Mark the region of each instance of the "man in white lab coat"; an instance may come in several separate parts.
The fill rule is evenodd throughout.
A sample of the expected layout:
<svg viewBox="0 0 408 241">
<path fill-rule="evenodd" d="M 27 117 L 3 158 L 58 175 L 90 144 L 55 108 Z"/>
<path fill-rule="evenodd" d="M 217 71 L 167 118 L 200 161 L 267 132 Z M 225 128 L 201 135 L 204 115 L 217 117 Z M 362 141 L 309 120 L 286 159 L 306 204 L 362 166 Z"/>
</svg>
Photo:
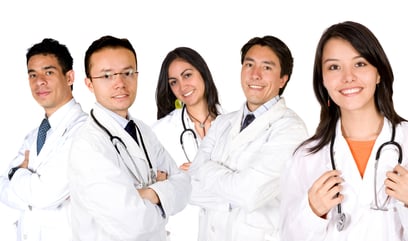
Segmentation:
<svg viewBox="0 0 408 241">
<path fill-rule="evenodd" d="M 281 40 L 272 36 L 251 38 L 241 49 L 241 85 L 247 100 L 240 110 L 220 116 L 216 119 L 202 143 L 189 171 L 192 176 L 193 190 L 191 202 L 201 207 L 199 234 L 199 241 L 245 241 L 278 240 L 278 234 L 280 195 L 280 182 L 281 172 L 285 164 L 291 157 L 294 150 L 299 143 L 307 138 L 307 132 L 304 122 L 290 109 L 286 107 L 284 99 L 281 95 L 291 75 L 293 66 L 293 60 L 290 50 Z M 249 124 L 245 120 L 248 114 L 254 115 L 255 119 Z"/>
<path fill-rule="evenodd" d="M 170 216 L 180 211 L 187 205 L 191 192 L 191 187 L 189 175 L 182 172 L 148 126 L 141 121 L 132 117 L 128 110 L 135 100 L 136 95 L 138 74 L 136 53 L 130 42 L 126 39 L 121 39 L 111 36 L 103 36 L 92 43 L 86 52 L 85 59 L 86 84 L 90 91 L 95 94 L 96 102 L 87 121 L 78 132 L 71 150 L 69 173 L 72 207 L 73 230 L 74 240 L 95 241 L 101 240 L 106 241 L 130 240 L 139 241 L 162 241 L 166 240 L 165 224 Z"/>
<path fill-rule="evenodd" d="M 43 122 L 48 124 L 49 129 L 43 135 L 39 133 L 39 127 L 32 130 L 26 137 L 17 155 L 10 164 L 10 171 L 0 177 L 0 201 L 22 213 L 17 223 L 17 240 L 37 241 L 56 240 L 68 241 L 72 240 L 70 222 L 70 208 L 67 169 L 68 152 L 73 133 L 85 122 L 87 114 L 81 110 L 81 106 L 73 99 L 72 88 L 74 81 L 73 60 L 66 46 L 53 39 L 44 39 L 43 41 L 32 46 L 26 54 L 27 60 L 28 78 L 33 98 L 44 108 L 45 116 Z M 44 140 L 39 140 L 40 136 L 45 137 L 45 143 L 41 146 Z"/>
</svg>

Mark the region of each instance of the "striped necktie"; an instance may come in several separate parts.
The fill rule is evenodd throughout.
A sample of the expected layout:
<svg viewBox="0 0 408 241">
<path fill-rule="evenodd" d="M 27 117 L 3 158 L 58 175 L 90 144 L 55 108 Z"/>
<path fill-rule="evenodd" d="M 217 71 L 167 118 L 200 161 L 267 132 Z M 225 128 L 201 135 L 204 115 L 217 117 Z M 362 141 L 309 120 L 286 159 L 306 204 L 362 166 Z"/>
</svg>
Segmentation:
<svg viewBox="0 0 408 241">
<path fill-rule="evenodd" d="M 39 154 L 45 142 L 46 138 L 47 132 L 50 128 L 51 127 L 47 118 L 44 118 L 38 130 L 37 141 L 37 155 Z"/>
</svg>

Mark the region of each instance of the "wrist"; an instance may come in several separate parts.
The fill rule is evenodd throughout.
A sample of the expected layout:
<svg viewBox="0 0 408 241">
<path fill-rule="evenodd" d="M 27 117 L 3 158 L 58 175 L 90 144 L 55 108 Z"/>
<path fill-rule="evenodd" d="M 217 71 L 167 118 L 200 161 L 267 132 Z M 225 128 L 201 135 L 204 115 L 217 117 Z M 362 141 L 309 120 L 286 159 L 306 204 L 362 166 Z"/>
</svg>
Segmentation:
<svg viewBox="0 0 408 241">
<path fill-rule="evenodd" d="M 20 168 L 22 167 L 19 166 L 11 168 L 8 174 L 9 181 L 10 180 L 11 180 L 15 173 L 19 168 Z"/>
</svg>

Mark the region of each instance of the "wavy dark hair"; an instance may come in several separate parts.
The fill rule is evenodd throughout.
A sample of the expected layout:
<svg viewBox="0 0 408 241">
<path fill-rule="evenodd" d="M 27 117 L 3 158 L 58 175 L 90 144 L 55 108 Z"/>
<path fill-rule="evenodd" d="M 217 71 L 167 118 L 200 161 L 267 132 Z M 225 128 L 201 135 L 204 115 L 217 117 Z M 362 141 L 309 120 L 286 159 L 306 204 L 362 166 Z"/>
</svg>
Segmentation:
<svg viewBox="0 0 408 241">
<path fill-rule="evenodd" d="M 350 21 L 345 21 L 331 26 L 325 30 L 318 43 L 315 55 L 313 75 L 313 86 L 315 95 L 321 107 L 320 116 L 320 121 L 314 135 L 301 144 L 299 147 L 316 140 L 318 142 L 307 150 L 311 153 L 316 153 L 329 143 L 335 134 L 336 128 L 336 124 L 341 115 L 339 106 L 332 101 L 328 104 L 329 97 L 327 89 L 323 86 L 322 61 L 323 49 L 328 41 L 333 38 L 339 38 L 348 41 L 358 53 L 372 65 L 376 67 L 381 79 L 374 92 L 375 106 L 379 112 L 383 114 L 394 126 L 405 120 L 395 112 L 392 96 L 393 94 L 393 85 L 394 77 L 392 68 L 386 54 L 377 38 L 367 27 L 359 23 Z"/>
<path fill-rule="evenodd" d="M 157 84 L 156 91 L 157 119 L 164 117 L 175 109 L 175 103 L 176 97 L 172 91 L 168 81 L 169 79 L 168 70 L 171 63 L 177 59 L 181 59 L 187 62 L 196 68 L 204 80 L 205 88 L 204 96 L 207 101 L 209 114 L 210 112 L 212 116 L 217 116 L 220 114 L 217 108 L 219 104 L 218 92 L 211 73 L 207 64 L 201 55 L 196 51 L 187 47 L 178 47 L 168 53 L 162 63 Z"/>
</svg>

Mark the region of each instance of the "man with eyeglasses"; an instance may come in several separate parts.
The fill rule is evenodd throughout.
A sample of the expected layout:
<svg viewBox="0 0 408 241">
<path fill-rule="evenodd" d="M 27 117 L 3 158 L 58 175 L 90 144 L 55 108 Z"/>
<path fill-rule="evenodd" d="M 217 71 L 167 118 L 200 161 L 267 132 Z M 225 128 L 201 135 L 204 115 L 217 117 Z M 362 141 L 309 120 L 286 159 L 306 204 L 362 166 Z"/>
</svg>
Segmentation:
<svg viewBox="0 0 408 241">
<path fill-rule="evenodd" d="M 174 161 L 163 147 L 148 125 L 139 120 L 132 117 L 128 110 L 134 102 L 136 95 L 138 77 L 136 52 L 129 41 L 111 36 L 103 36 L 92 43 L 86 52 L 85 59 L 86 84 L 89 90 L 95 94 L 96 102 L 90 113 L 88 120 L 79 131 L 71 150 L 69 171 L 72 208 L 73 232 L 74 240 L 116 240 L 166 240 L 165 226 L 169 217 L 180 211 L 186 206 L 190 196 L 191 190 L 190 177 L 185 173 L 180 171 Z"/>
</svg>

